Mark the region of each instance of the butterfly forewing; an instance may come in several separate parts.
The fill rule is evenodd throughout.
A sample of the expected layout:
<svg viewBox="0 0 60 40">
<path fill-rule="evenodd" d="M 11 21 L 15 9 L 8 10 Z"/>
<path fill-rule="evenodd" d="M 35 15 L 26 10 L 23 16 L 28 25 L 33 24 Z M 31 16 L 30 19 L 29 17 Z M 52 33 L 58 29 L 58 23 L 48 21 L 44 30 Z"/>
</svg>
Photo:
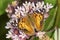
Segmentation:
<svg viewBox="0 0 60 40">
<path fill-rule="evenodd" d="M 30 18 L 31 18 L 34 25 L 34 27 L 36 30 L 37 31 L 41 30 L 42 28 L 42 24 L 41 23 L 43 20 L 43 15 L 39 13 L 36 13 L 36 12 L 32 14 L 31 13 Z"/>
<path fill-rule="evenodd" d="M 19 24 L 19 28 L 22 29 L 23 29 L 25 33 L 29 35 L 33 35 L 34 33 L 34 29 L 28 17 L 26 17 L 28 16 L 24 17 L 20 20 Z M 24 29 L 25 29 L 26 30 L 24 30 Z"/>
</svg>

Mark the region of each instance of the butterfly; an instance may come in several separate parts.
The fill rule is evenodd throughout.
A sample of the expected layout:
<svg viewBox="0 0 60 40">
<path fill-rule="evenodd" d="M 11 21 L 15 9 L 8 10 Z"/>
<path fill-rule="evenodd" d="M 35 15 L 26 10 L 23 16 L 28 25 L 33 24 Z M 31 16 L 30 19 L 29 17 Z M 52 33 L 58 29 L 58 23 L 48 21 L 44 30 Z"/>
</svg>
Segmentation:
<svg viewBox="0 0 60 40">
<path fill-rule="evenodd" d="M 35 34 L 35 30 L 38 31 L 40 31 L 42 28 L 43 16 L 41 13 L 33 12 L 35 13 L 29 14 L 21 19 L 18 24 L 19 24 L 19 28 L 23 30 L 26 34 L 30 35 L 30 36 Z"/>
</svg>

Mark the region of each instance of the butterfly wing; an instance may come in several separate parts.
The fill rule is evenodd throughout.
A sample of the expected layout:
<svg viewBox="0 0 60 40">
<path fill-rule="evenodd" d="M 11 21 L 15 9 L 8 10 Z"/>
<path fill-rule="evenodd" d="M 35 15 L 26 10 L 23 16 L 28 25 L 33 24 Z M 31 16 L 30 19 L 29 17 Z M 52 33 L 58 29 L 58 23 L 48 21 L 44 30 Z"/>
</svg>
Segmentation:
<svg viewBox="0 0 60 40">
<path fill-rule="evenodd" d="M 28 17 L 25 17 L 21 19 L 19 23 L 19 28 L 24 30 L 25 33 L 29 35 L 33 35 L 34 34 L 34 30 L 33 26 L 32 26 L 30 21 Z"/>
<path fill-rule="evenodd" d="M 37 31 L 41 30 L 42 27 L 43 15 L 39 14 L 41 13 L 36 13 L 36 12 L 32 14 L 31 13 L 30 18 L 31 18 L 35 28 Z"/>
</svg>

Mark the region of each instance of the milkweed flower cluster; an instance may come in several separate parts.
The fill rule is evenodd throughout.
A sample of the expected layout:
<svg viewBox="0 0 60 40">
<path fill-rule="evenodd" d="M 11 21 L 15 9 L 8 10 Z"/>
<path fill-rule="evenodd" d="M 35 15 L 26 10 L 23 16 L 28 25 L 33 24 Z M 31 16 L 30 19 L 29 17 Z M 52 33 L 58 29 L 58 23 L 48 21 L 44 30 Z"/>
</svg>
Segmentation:
<svg viewBox="0 0 60 40">
<path fill-rule="evenodd" d="M 8 36 L 5 38 L 11 38 L 13 40 L 25 40 L 29 38 L 30 36 L 24 33 L 24 31 L 23 31 L 18 28 L 18 24 L 19 20 L 20 19 L 25 16 L 29 13 L 32 14 L 34 12 L 41 12 L 41 14 L 45 14 L 49 12 L 49 10 L 53 7 L 52 4 L 48 4 L 47 2 L 46 6 L 43 1 L 41 2 L 33 3 L 35 2 L 27 2 L 27 1 L 20 6 L 18 5 L 20 5 L 19 2 L 20 1 L 16 1 L 12 2 L 12 4 L 9 4 L 6 10 L 7 14 L 8 12 L 8 16 L 10 19 L 8 23 L 7 21 L 7 26 L 4 27 L 7 29 L 9 29 L 8 34 L 5 34 Z M 46 32 L 41 32 L 41 31 L 37 33 L 36 36 L 38 36 L 41 38 L 45 33 Z M 46 15 L 44 15 L 44 18 L 46 18 Z M 39 36 L 40 34 L 42 36 Z M 48 14 L 47 15 L 48 17 Z"/>
<path fill-rule="evenodd" d="M 13 19 L 11 20 L 8 22 L 7 21 L 7 26 L 4 27 L 7 29 L 11 29 L 7 32 L 9 33 L 5 35 L 7 35 L 6 39 L 7 38 L 11 38 L 13 40 L 26 40 L 26 37 L 28 40 L 29 36 L 24 33 L 23 31 L 18 29 L 16 24 L 14 24 L 14 20 Z"/>
<path fill-rule="evenodd" d="M 6 12 L 8 12 L 10 17 L 13 16 L 17 17 L 16 16 L 20 17 L 22 14 L 22 16 L 26 16 L 27 13 L 32 13 L 36 11 L 38 12 L 42 12 L 46 13 L 50 11 L 49 10 L 53 7 L 52 4 L 50 4 L 46 3 L 46 6 L 42 0 L 42 2 L 38 2 L 35 4 L 34 2 L 30 3 L 32 2 L 27 2 L 26 0 L 26 2 L 21 5 L 23 6 L 18 6 L 19 1 L 17 4 L 15 3 L 17 5 L 14 6 L 9 4 L 7 10 L 6 8 Z M 16 7 L 15 8 L 15 6 L 16 6 Z M 13 14 L 12 15 L 12 13 L 13 13 Z"/>
</svg>

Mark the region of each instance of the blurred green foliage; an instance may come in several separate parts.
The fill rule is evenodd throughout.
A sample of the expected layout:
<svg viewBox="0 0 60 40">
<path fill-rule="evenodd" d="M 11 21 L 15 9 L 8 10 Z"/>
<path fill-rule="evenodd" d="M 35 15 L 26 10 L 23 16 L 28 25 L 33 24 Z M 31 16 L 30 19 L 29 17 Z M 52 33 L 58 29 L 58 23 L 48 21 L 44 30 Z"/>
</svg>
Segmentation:
<svg viewBox="0 0 60 40">
<path fill-rule="evenodd" d="M 0 15 L 4 14 L 6 8 L 8 4 L 9 3 L 10 3 L 14 0 L 0 0 Z"/>
<path fill-rule="evenodd" d="M 0 40 L 8 40 L 10 39 L 6 39 L 6 33 L 9 31 L 5 29 L 6 23 L 9 19 L 7 16 L 6 12 L 5 11 L 6 8 L 9 2 L 10 3 L 14 0 L 0 0 Z"/>
<path fill-rule="evenodd" d="M 6 23 L 9 19 L 8 18 L 6 14 L 4 14 L 0 16 L 0 40 L 9 40 L 7 39 L 6 38 L 6 33 L 9 31 L 5 29 Z"/>
<path fill-rule="evenodd" d="M 52 26 L 54 28 L 55 23 L 56 19 L 55 21 L 57 9 L 56 7 L 54 8 L 53 8 L 50 10 L 48 19 L 46 19 L 46 21 L 44 23 L 44 29 L 45 31 L 50 29 L 51 31 Z"/>
<path fill-rule="evenodd" d="M 60 0 L 57 0 L 57 5 L 58 7 L 56 19 L 56 26 L 60 28 Z"/>
<path fill-rule="evenodd" d="M 52 6 L 55 6 L 57 1 L 58 0 L 44 0 L 45 3 L 50 3 L 54 5 Z"/>
</svg>

